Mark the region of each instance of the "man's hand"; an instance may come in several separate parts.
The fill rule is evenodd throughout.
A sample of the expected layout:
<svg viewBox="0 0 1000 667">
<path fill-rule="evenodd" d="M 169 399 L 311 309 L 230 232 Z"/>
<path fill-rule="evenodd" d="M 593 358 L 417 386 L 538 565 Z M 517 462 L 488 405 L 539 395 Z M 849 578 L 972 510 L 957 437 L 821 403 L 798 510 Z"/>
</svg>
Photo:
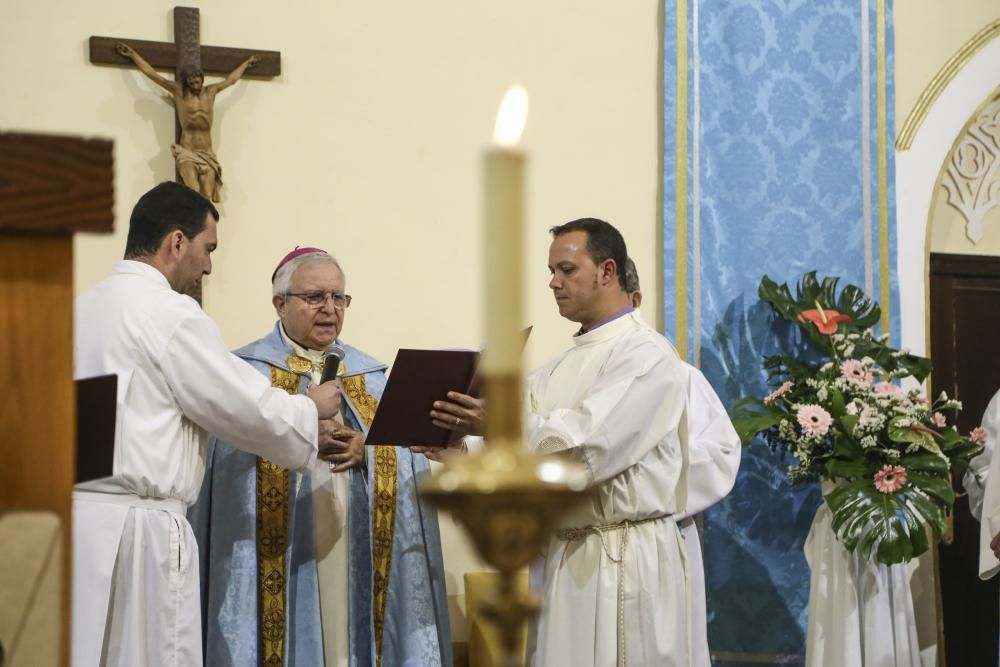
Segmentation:
<svg viewBox="0 0 1000 667">
<path fill-rule="evenodd" d="M 431 446 L 410 446 L 410 451 L 415 454 L 422 454 L 430 460 L 443 463 L 452 456 L 466 451 L 465 445 L 462 439 L 458 438 L 447 443 L 445 447 Z"/>
<path fill-rule="evenodd" d="M 247 61 L 247 69 L 251 69 L 258 65 L 261 61 L 259 56 L 254 55 L 250 57 Z"/>
<path fill-rule="evenodd" d="M 339 388 L 335 382 L 329 382 L 311 387 L 308 392 L 308 396 L 313 400 L 316 405 L 319 419 L 331 419 L 339 414 L 341 406 L 341 396 Z"/>
<path fill-rule="evenodd" d="M 994 536 L 990 544 L 990 547 L 997 558 L 1000 559 L 1000 532 Z"/>
<path fill-rule="evenodd" d="M 433 425 L 447 430 L 451 430 L 457 439 L 465 435 L 484 435 L 485 407 L 485 399 L 478 399 L 468 395 L 457 392 L 448 392 L 446 401 L 435 401 L 433 405 L 434 409 L 430 413 Z"/>
<path fill-rule="evenodd" d="M 362 463 L 365 459 L 364 434 L 331 421 L 325 421 L 329 429 L 329 437 L 325 443 L 319 447 L 319 458 L 333 464 L 332 472 L 336 473 L 345 471 Z"/>
</svg>

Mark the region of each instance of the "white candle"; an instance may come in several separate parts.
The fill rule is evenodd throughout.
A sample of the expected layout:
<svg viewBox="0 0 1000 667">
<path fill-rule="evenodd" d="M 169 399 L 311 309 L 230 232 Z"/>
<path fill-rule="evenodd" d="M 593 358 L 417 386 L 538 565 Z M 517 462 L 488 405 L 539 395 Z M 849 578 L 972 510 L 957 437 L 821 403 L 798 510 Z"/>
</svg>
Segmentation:
<svg viewBox="0 0 1000 667">
<path fill-rule="evenodd" d="M 486 350 L 482 369 L 487 376 L 498 377 L 519 374 L 522 345 L 523 240 L 523 197 L 525 156 L 517 147 L 527 117 L 528 99 L 523 87 L 516 85 L 507 90 L 498 114 L 494 134 L 495 147 L 487 152 L 484 159 L 487 281 L 486 286 Z"/>
</svg>

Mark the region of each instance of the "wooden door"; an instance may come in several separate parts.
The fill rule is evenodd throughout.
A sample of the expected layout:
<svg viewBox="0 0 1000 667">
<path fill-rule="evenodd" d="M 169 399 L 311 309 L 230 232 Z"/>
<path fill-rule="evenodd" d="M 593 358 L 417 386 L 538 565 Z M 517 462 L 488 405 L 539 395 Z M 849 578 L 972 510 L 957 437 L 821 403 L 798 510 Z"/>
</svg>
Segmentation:
<svg viewBox="0 0 1000 667">
<path fill-rule="evenodd" d="M 931 355 L 934 365 L 931 380 L 934 395 L 943 390 L 964 403 L 957 422 L 961 431 L 967 433 L 978 425 L 991 398 L 1000 388 L 1000 356 L 997 345 L 1000 328 L 1000 257 L 933 253 L 930 259 L 930 297 Z M 953 542 L 939 546 L 939 559 L 946 666 L 998 665 L 998 630 L 1000 619 L 997 577 L 985 583 L 978 578 L 978 563 L 980 526 L 969 511 L 968 498 L 963 496 L 956 501 L 953 519 Z"/>
</svg>

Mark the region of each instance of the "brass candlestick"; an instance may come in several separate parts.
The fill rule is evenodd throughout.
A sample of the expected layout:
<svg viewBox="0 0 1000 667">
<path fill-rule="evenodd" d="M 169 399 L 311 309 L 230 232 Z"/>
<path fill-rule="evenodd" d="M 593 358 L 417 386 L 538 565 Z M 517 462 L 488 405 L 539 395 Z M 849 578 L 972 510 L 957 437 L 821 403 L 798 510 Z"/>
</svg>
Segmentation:
<svg viewBox="0 0 1000 667">
<path fill-rule="evenodd" d="M 486 379 L 486 395 L 490 398 L 487 425 L 488 447 L 481 452 L 467 456 L 454 456 L 434 475 L 422 484 L 421 494 L 437 506 L 451 513 L 471 537 L 481 557 L 501 574 L 500 590 L 481 604 L 483 616 L 500 630 L 504 667 L 513 667 L 523 664 L 517 654 L 519 636 L 528 620 L 538 609 L 538 597 L 518 584 L 517 573 L 539 557 L 541 549 L 559 516 L 579 500 L 586 485 L 586 474 L 580 466 L 559 458 L 539 456 L 524 450 L 520 435 L 520 379 L 518 375 Z"/>
<path fill-rule="evenodd" d="M 487 279 L 485 301 L 487 312 L 487 349 L 482 364 L 488 402 L 486 429 L 487 449 L 471 456 L 453 456 L 439 472 L 421 484 L 421 494 L 437 506 L 452 513 L 472 539 L 482 558 L 501 574 L 500 590 L 481 605 L 484 617 L 498 627 L 504 653 L 502 665 L 512 667 L 522 663 L 516 653 L 519 633 L 528 619 L 538 608 L 537 596 L 519 586 L 516 574 L 537 558 L 558 517 L 577 501 L 587 482 L 585 471 L 563 459 L 537 456 L 524 450 L 521 435 L 521 382 L 520 359 L 523 342 L 522 321 L 523 200 L 525 156 L 517 147 L 527 114 L 527 93 L 519 86 L 512 86 L 504 97 L 493 134 L 497 147 L 486 153 L 484 163 Z"/>
</svg>

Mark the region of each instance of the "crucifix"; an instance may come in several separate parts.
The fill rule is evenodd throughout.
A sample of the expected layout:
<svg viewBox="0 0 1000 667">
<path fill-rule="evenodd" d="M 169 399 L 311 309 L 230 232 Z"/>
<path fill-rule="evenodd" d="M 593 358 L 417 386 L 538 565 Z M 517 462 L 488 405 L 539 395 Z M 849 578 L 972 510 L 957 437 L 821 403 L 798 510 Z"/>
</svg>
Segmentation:
<svg viewBox="0 0 1000 667">
<path fill-rule="evenodd" d="M 219 189 L 222 184 L 222 170 L 212 147 L 211 136 L 215 95 L 220 91 L 235 84 L 249 68 L 258 76 L 280 75 L 280 52 L 208 46 L 200 45 L 200 17 L 198 8 L 174 7 L 175 42 L 157 42 L 94 36 L 89 39 L 91 63 L 136 67 L 155 83 L 172 94 L 176 112 L 176 143 L 171 147 L 180 180 L 212 201 L 219 202 Z M 226 78 L 216 83 L 204 85 L 204 72 L 225 74 Z M 155 69 L 175 69 L 175 80 L 169 80 L 159 75 Z"/>
</svg>

